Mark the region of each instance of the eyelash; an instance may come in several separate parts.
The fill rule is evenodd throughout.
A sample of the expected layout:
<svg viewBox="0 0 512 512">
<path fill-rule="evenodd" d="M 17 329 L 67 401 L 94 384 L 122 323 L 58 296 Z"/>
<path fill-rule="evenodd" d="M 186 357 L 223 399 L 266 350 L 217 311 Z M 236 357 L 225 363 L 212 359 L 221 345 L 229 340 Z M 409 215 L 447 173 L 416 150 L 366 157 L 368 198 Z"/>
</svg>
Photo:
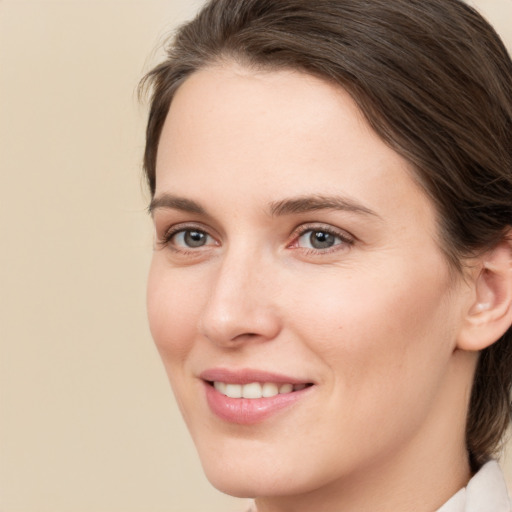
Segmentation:
<svg viewBox="0 0 512 512">
<path fill-rule="evenodd" d="M 180 224 L 173 226 L 166 231 L 158 242 L 161 247 L 166 247 L 177 253 L 185 255 L 196 255 L 201 247 L 197 248 L 191 248 L 187 249 L 172 243 L 172 239 L 177 235 L 181 233 L 185 234 L 188 232 L 194 232 L 201 233 L 214 240 L 216 240 L 204 228 L 198 225 L 190 224 Z"/>
<path fill-rule="evenodd" d="M 352 246 L 355 242 L 355 238 L 343 231 L 334 228 L 330 226 L 315 224 L 304 224 L 295 229 L 292 235 L 292 241 L 285 247 L 293 249 L 300 250 L 307 255 L 324 255 Z M 166 247 L 176 253 L 183 255 L 198 255 L 199 250 L 210 247 L 211 245 L 200 246 L 196 248 L 187 248 L 173 244 L 173 238 L 180 233 L 195 232 L 200 233 L 214 240 L 216 239 L 211 235 L 202 226 L 193 224 L 179 224 L 172 227 L 166 231 L 158 242 L 162 248 Z M 323 233 L 334 237 L 338 242 L 331 246 L 323 249 L 307 248 L 298 246 L 299 240 L 309 232 L 314 233 Z"/>
<path fill-rule="evenodd" d="M 324 255 L 341 250 L 341 249 L 352 246 L 355 242 L 355 238 L 343 231 L 330 226 L 315 224 L 305 224 L 296 229 L 293 234 L 293 241 L 286 247 L 293 248 L 302 249 L 306 255 Z M 314 233 L 323 233 L 333 237 L 339 241 L 330 247 L 323 249 L 308 248 L 300 247 L 297 245 L 300 239 L 309 232 Z"/>
</svg>

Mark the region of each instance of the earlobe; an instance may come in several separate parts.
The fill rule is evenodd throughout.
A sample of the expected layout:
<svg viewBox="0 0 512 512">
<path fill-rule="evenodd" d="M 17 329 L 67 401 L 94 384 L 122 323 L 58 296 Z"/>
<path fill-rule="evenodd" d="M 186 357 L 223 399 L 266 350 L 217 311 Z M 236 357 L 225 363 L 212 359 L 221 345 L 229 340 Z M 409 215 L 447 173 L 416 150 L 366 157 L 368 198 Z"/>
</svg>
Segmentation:
<svg viewBox="0 0 512 512">
<path fill-rule="evenodd" d="M 473 283 L 474 289 L 473 300 L 465 316 L 465 320 L 457 341 L 458 348 L 470 351 L 479 351 L 491 345 L 503 336 L 512 324 L 512 242 L 511 238 L 507 238 L 478 258 L 478 264 Z"/>
</svg>

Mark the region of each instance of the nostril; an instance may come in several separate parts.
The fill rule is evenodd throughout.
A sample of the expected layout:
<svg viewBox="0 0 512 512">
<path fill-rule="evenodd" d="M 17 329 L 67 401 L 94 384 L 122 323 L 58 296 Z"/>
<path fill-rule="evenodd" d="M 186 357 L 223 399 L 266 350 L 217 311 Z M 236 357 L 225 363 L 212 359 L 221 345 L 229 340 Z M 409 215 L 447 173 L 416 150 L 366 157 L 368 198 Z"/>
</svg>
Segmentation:
<svg viewBox="0 0 512 512">
<path fill-rule="evenodd" d="M 232 338 L 232 341 L 238 341 L 238 340 L 242 341 L 245 339 L 253 339 L 259 336 L 258 335 L 257 333 L 249 332 L 247 333 L 245 333 L 239 334 Z"/>
</svg>

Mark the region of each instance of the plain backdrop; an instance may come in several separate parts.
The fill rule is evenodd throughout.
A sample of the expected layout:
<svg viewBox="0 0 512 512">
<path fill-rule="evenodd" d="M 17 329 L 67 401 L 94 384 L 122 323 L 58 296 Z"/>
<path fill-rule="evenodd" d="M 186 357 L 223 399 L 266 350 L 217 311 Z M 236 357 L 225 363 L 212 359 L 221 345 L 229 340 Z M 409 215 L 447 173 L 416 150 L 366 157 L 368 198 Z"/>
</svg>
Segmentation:
<svg viewBox="0 0 512 512">
<path fill-rule="evenodd" d="M 175 25 L 192 16 L 201 1 L 183 0 L 0 0 L 0 512 L 231 512 L 244 509 L 244 502 L 220 494 L 208 485 L 180 417 L 145 322 L 145 281 L 151 250 L 152 228 L 145 210 L 148 199 L 140 173 L 146 110 L 136 99 L 137 81 L 162 55 L 156 48 Z M 482 0 L 473 2 L 492 21 L 512 49 L 512 0 Z M 512 458 L 502 460 L 512 483 Z"/>
</svg>

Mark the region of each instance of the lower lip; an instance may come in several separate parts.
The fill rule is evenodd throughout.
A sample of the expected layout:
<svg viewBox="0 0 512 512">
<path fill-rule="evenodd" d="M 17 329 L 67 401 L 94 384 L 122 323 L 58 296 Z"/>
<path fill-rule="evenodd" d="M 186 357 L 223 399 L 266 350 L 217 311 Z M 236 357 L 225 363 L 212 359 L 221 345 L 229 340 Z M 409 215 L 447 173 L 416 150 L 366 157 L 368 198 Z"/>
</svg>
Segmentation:
<svg viewBox="0 0 512 512">
<path fill-rule="evenodd" d="M 236 424 L 247 425 L 259 423 L 280 411 L 294 404 L 310 391 L 313 386 L 307 387 L 301 390 L 288 393 L 279 394 L 272 397 L 255 399 L 239 398 L 230 398 L 219 392 L 210 384 L 205 381 L 206 398 L 211 411 L 220 418 L 225 421 Z"/>
</svg>

